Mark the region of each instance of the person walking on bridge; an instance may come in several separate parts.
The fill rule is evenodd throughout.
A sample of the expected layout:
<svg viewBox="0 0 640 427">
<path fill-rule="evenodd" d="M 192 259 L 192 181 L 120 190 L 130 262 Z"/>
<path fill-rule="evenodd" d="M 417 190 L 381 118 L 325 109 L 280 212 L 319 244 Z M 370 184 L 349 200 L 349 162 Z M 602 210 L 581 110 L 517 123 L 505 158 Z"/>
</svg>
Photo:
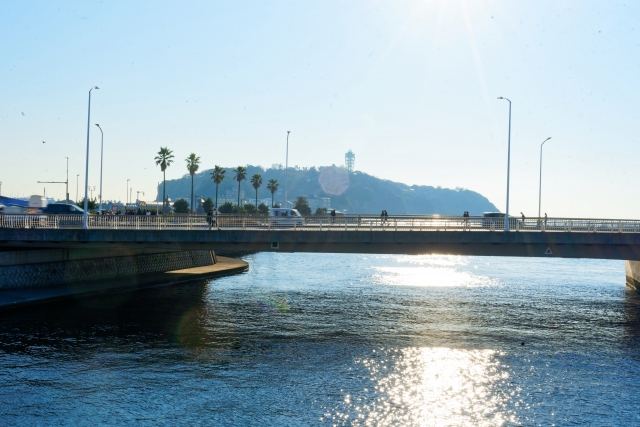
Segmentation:
<svg viewBox="0 0 640 427">
<path fill-rule="evenodd" d="M 211 230 L 213 225 L 213 209 L 210 209 L 208 213 L 207 214 L 207 222 L 209 225 L 209 230 Z"/>
</svg>

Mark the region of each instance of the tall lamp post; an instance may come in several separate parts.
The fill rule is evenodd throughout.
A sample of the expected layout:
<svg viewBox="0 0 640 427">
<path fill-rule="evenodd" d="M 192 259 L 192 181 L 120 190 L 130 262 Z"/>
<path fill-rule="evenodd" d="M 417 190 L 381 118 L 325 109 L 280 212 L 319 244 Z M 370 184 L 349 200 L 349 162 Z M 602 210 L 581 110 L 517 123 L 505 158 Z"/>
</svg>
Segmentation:
<svg viewBox="0 0 640 427">
<path fill-rule="evenodd" d="M 79 175 L 81 174 L 77 174 L 77 178 L 76 193 L 76 204 L 79 201 L 78 196 L 79 180 Z"/>
<path fill-rule="evenodd" d="M 125 199 L 126 201 L 125 205 L 128 205 L 129 203 L 129 187 L 128 182 L 129 184 L 130 179 L 127 179 L 127 190 Z"/>
<path fill-rule="evenodd" d="M 85 197 L 84 202 L 83 225 L 83 229 L 88 229 L 88 188 L 89 150 L 90 128 L 90 117 L 91 97 L 91 93 L 93 89 L 99 89 L 99 87 L 95 86 L 89 90 L 88 101 L 88 112 L 87 135 L 86 160 L 85 181 Z"/>
<path fill-rule="evenodd" d="M 285 195 L 284 206 L 282 207 L 286 208 L 287 206 L 287 190 L 288 178 L 287 180 L 288 174 L 288 142 L 290 131 L 287 131 L 287 135 L 286 154 L 285 175 Z"/>
<path fill-rule="evenodd" d="M 542 165 L 542 155 L 543 147 L 544 143 L 551 139 L 551 137 L 549 137 L 543 141 L 541 145 L 540 152 L 540 164 L 539 193 L 539 203 L 538 218 L 540 218 L 541 210 L 541 185 Z"/>
<path fill-rule="evenodd" d="M 0 180 L 0 197 L 1 195 L 1 189 L 2 183 Z"/>
<path fill-rule="evenodd" d="M 68 171 L 68 167 L 69 157 L 65 157 L 66 159 L 66 201 L 68 204 L 69 200 L 69 193 L 68 186 L 69 182 Z"/>
<path fill-rule="evenodd" d="M 102 215 L 102 186 L 103 158 L 103 142 L 104 138 L 103 131 L 98 123 L 96 126 L 100 129 L 101 133 L 101 155 L 100 176 L 100 192 L 99 196 L 100 200 L 99 205 L 99 214 Z"/>
<path fill-rule="evenodd" d="M 509 99 L 502 97 L 498 97 L 498 99 L 503 99 L 509 102 L 509 116 L 508 139 L 508 153 L 507 176 L 506 202 L 505 230 L 505 232 L 509 232 L 509 190 L 510 168 L 510 145 L 511 123 L 511 102 Z"/>
</svg>

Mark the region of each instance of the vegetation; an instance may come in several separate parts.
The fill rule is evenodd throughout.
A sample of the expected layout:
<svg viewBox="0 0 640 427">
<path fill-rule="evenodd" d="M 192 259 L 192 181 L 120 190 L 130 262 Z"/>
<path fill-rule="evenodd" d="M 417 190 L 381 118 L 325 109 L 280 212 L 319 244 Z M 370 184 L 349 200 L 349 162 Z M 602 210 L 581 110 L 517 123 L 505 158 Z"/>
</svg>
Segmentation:
<svg viewBox="0 0 640 427">
<path fill-rule="evenodd" d="M 274 194 L 278 189 L 279 185 L 277 180 L 275 179 L 269 179 L 267 186 L 267 189 L 271 192 L 272 198 L 272 207 L 274 207 L 274 201 L 273 203 Z"/>
<path fill-rule="evenodd" d="M 98 208 L 97 198 L 91 199 L 89 198 L 87 203 L 88 207 L 88 211 L 92 211 Z M 82 209 L 84 209 L 84 204 L 85 198 L 83 197 L 75 204 Z"/>
<path fill-rule="evenodd" d="M 317 168 L 312 167 L 307 170 L 288 168 L 288 193 L 295 195 L 303 195 L 309 199 L 327 197 L 331 199 L 331 208 L 351 214 L 379 214 L 384 209 L 391 214 L 454 214 L 459 215 L 468 210 L 471 215 L 480 215 L 484 212 L 495 212 L 499 209 L 479 193 L 461 188 L 451 189 L 429 186 L 408 185 L 378 178 L 359 171 L 349 172 L 343 168 L 330 166 Z M 226 179 L 217 186 L 210 178 L 211 169 L 205 171 L 201 169 L 194 176 L 194 194 L 214 198 L 218 188 L 219 197 L 227 197 L 226 200 L 218 200 L 218 206 L 227 200 L 237 203 L 236 192 L 238 188 L 238 181 L 231 179 Z M 274 168 L 265 169 L 257 166 L 246 166 L 247 180 L 240 182 L 240 190 L 253 199 L 253 188 L 248 181 L 251 176 L 257 173 L 262 176 L 264 185 L 271 191 L 267 183 L 271 181 L 284 182 L 284 169 Z M 189 176 L 184 177 L 166 182 L 166 193 L 176 199 L 182 197 L 189 199 L 191 180 Z M 272 192 L 272 206 L 276 207 L 275 194 L 279 189 Z M 163 189 L 158 187 L 159 196 L 163 196 Z M 230 174 L 233 168 L 227 168 Z"/>
<path fill-rule="evenodd" d="M 269 207 L 263 203 L 261 203 L 258 207 L 258 213 L 262 214 L 266 214 L 265 215 L 269 213 Z"/>
<path fill-rule="evenodd" d="M 234 211 L 235 205 L 230 202 L 224 202 L 218 209 L 218 211 L 221 213 L 226 213 L 224 214 L 233 213 Z"/>
<path fill-rule="evenodd" d="M 255 206 L 259 205 L 258 204 L 258 190 L 261 185 L 262 185 L 263 181 L 262 177 L 260 174 L 256 173 L 255 175 L 254 173 L 251 179 L 251 183 L 254 189 L 255 189 L 256 197 L 256 201 Z"/>
<path fill-rule="evenodd" d="M 175 201 L 173 207 L 174 207 L 175 213 L 182 213 L 184 214 L 189 213 L 189 203 L 184 199 L 182 198 Z"/>
<path fill-rule="evenodd" d="M 319 208 L 321 207 L 317 208 L 315 214 L 318 215 L 322 215 L 327 214 L 327 208 Z"/>
<path fill-rule="evenodd" d="M 303 196 L 298 196 L 296 199 L 294 206 L 294 209 L 296 209 L 303 215 L 307 215 L 311 213 L 311 209 L 309 206 L 307 198 Z"/>
<path fill-rule="evenodd" d="M 223 168 L 217 165 L 216 164 L 213 170 L 210 175 L 212 180 L 216 185 L 215 202 L 215 206 L 217 209 L 218 203 L 218 190 L 219 184 L 223 182 L 225 177 L 226 170 Z"/>
<path fill-rule="evenodd" d="M 214 203 L 210 196 L 204 201 L 203 206 L 204 210 L 206 213 L 213 209 L 214 207 Z"/>
<path fill-rule="evenodd" d="M 246 179 L 247 173 L 246 167 L 240 166 L 237 167 L 237 168 L 233 170 L 235 174 L 234 178 L 238 183 L 238 199 L 237 206 L 240 206 L 240 185 L 242 181 Z"/>
<path fill-rule="evenodd" d="M 248 203 L 243 206 L 244 211 L 249 214 L 253 214 L 257 213 L 257 208 L 252 204 Z"/>
<path fill-rule="evenodd" d="M 191 200 L 192 211 L 193 213 L 193 208 L 195 204 L 194 197 L 194 192 L 193 179 L 195 174 L 199 168 L 200 162 L 200 157 L 195 154 L 196 153 L 192 153 L 185 159 L 187 164 L 187 168 L 191 177 L 191 196 L 190 200 Z"/>
<path fill-rule="evenodd" d="M 156 164 L 160 166 L 161 170 L 163 173 L 163 212 L 166 211 L 166 168 L 170 166 L 173 161 L 173 155 L 171 150 L 166 147 L 161 147 L 155 158 Z"/>
</svg>

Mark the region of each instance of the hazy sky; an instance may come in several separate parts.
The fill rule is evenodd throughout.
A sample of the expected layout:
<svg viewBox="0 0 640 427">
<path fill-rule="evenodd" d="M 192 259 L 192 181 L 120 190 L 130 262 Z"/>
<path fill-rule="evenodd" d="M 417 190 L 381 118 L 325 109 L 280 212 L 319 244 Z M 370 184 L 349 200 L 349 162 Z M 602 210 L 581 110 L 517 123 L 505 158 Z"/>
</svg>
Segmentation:
<svg viewBox="0 0 640 427">
<path fill-rule="evenodd" d="M 167 178 L 177 178 L 187 173 L 184 160 L 192 151 L 202 157 L 202 167 L 285 164 L 286 130 L 290 130 L 289 164 L 303 166 L 342 164 L 348 148 L 356 153 L 356 169 L 379 177 L 412 184 L 467 188 L 482 193 L 504 212 L 506 185 L 508 102 L 495 99 L 501 95 L 513 101 L 510 213 L 537 214 L 540 142 L 551 136 L 544 149 L 542 210 L 551 216 L 610 217 L 640 217 L 636 177 L 640 170 L 640 2 L 576 1 L 412 0 L 132 2 L 12 1 L 0 2 L 0 178 L 3 195 L 41 194 L 43 185 L 35 182 L 65 180 L 65 156 L 70 157 L 70 194 L 75 199 L 77 173 L 84 182 L 88 90 L 94 85 L 101 87 L 92 95 L 91 140 L 89 186 L 99 186 L 100 132 L 93 124 L 98 122 L 105 131 L 104 198 L 124 200 L 128 177 L 135 191 L 144 191 L 151 200 L 162 175 L 153 158 L 161 145 L 173 149 L 177 161 L 167 170 Z M 47 184 L 47 194 L 64 199 L 64 185 Z"/>
</svg>

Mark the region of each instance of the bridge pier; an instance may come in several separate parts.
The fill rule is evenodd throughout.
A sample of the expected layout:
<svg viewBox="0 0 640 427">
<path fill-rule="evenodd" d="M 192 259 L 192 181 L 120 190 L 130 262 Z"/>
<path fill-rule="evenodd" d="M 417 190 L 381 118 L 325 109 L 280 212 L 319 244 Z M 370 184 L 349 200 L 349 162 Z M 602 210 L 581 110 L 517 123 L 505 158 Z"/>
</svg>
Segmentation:
<svg viewBox="0 0 640 427">
<path fill-rule="evenodd" d="M 626 281 L 629 286 L 640 292 L 640 261 L 631 261 L 627 260 L 625 263 L 625 267 Z"/>
<path fill-rule="evenodd" d="M 24 289 L 83 282 L 90 284 L 102 280 L 121 280 L 128 277 L 135 277 L 139 275 L 215 265 L 216 259 L 215 253 L 211 250 L 175 251 L 140 249 L 26 249 L 0 251 L 0 290 Z"/>
</svg>

